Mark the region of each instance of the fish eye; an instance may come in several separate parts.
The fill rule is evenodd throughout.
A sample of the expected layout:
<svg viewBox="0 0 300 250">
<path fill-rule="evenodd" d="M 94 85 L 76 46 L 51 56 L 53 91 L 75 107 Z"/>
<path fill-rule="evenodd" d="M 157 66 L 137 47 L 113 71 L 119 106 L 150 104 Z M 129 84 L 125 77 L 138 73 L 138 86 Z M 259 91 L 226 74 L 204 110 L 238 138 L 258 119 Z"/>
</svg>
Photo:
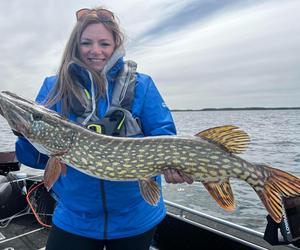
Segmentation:
<svg viewBox="0 0 300 250">
<path fill-rule="evenodd" d="M 33 120 L 39 121 L 37 120 L 42 120 L 43 116 L 42 114 L 32 114 L 32 116 Z"/>
</svg>

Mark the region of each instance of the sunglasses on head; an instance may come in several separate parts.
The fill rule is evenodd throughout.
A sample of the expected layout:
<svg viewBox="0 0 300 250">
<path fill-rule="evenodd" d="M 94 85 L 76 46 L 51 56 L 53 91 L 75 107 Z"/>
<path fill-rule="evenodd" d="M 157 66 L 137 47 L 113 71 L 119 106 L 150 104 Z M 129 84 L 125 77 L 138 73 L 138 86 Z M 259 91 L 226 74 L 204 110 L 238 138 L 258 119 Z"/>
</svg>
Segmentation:
<svg viewBox="0 0 300 250">
<path fill-rule="evenodd" d="M 96 15 L 102 21 L 112 21 L 114 19 L 114 15 L 111 11 L 104 9 L 92 9 L 84 8 L 77 11 L 76 14 L 77 21 L 84 17 L 88 15 Z"/>
</svg>

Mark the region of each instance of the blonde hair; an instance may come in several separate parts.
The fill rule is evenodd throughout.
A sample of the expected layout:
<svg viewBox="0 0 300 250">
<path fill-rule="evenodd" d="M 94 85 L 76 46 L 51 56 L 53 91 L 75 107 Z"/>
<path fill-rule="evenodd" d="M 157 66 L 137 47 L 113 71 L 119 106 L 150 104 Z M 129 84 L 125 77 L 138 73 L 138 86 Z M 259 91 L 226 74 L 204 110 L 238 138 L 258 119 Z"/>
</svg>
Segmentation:
<svg viewBox="0 0 300 250">
<path fill-rule="evenodd" d="M 104 9 L 99 7 L 97 8 L 91 9 L 91 13 L 86 15 L 78 20 L 70 36 L 65 48 L 60 66 L 58 70 L 58 76 L 55 87 L 50 92 L 47 97 L 45 106 L 50 107 L 61 100 L 62 102 L 62 115 L 66 116 L 66 115 L 70 110 L 70 105 L 72 96 L 76 97 L 83 107 L 85 105 L 78 85 L 74 83 L 74 79 L 70 72 L 70 66 L 74 63 L 90 71 L 92 75 L 95 86 L 96 99 L 105 94 L 105 87 L 104 80 L 101 75 L 101 71 L 99 72 L 86 65 L 79 57 L 79 51 L 80 39 L 83 32 L 89 24 L 99 23 L 103 24 L 113 35 L 114 41 L 116 45 L 115 49 L 123 45 L 124 41 L 124 35 L 119 25 L 118 20 L 114 17 L 108 20 L 103 20 L 93 13 L 98 10 Z"/>
</svg>

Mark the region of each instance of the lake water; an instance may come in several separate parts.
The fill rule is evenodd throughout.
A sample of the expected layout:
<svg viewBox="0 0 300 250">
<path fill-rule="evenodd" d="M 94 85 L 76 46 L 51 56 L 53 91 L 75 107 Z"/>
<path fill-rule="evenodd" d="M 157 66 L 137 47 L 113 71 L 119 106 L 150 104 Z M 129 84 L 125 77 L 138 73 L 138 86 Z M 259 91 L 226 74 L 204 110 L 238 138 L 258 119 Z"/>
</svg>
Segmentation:
<svg viewBox="0 0 300 250">
<path fill-rule="evenodd" d="M 178 135 L 192 135 L 211 127 L 228 124 L 237 125 L 250 135 L 251 141 L 250 147 L 244 154 L 240 155 L 243 159 L 253 162 L 262 163 L 266 163 L 280 169 L 291 173 L 300 177 L 300 110 L 254 110 L 252 111 L 210 111 L 188 112 L 174 112 L 173 114 L 177 129 Z M 235 223 L 258 231 L 263 232 L 266 224 L 266 211 L 255 192 L 246 182 L 232 178 L 231 182 L 233 191 L 237 205 L 237 209 L 232 212 L 227 212 L 221 209 L 204 188 L 201 183 L 185 184 L 163 184 L 163 190 L 165 199 L 188 207 Z M 0 116 L 0 151 L 14 150 L 14 144 L 15 138 L 4 119 Z"/>
</svg>

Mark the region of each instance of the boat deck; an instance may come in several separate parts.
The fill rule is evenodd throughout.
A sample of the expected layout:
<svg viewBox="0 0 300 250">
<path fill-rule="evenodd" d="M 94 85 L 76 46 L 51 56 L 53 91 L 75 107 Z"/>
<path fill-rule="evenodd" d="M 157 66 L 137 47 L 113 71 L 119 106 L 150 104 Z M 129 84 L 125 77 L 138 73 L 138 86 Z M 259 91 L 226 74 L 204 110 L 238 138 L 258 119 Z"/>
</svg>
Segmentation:
<svg viewBox="0 0 300 250">
<path fill-rule="evenodd" d="M 266 249 L 280 249 L 284 250 L 297 249 L 292 246 L 271 246 L 262 239 L 262 234 L 258 232 L 228 222 L 167 201 L 168 214 L 164 221 L 159 225 L 155 236 L 153 245 L 149 250 L 176 250 L 205 249 L 222 250 L 226 249 L 235 250 Z M 10 249 L 19 250 L 40 250 L 44 249 L 49 231 L 50 230 L 40 226 L 28 209 L 21 215 L 13 217 L 10 222 L 0 227 L 0 250 Z"/>
<path fill-rule="evenodd" d="M 34 250 L 43 248 L 45 246 L 49 230 L 43 227 L 41 227 L 32 214 L 25 214 L 18 217 L 13 218 L 5 227 L 0 227 L 0 250 L 8 249 L 13 250 L 11 249 L 18 250 Z"/>
</svg>

